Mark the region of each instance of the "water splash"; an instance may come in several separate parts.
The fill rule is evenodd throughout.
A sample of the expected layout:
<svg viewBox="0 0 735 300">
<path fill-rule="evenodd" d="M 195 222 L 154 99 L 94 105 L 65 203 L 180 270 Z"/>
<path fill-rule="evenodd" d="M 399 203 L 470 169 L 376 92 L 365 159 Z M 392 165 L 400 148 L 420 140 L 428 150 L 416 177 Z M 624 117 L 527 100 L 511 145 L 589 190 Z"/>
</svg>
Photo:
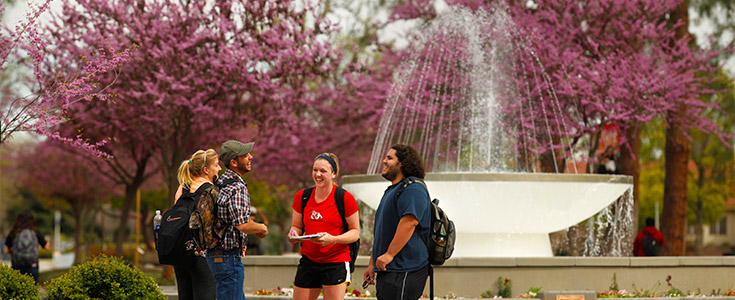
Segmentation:
<svg viewBox="0 0 735 300">
<path fill-rule="evenodd" d="M 633 209 L 634 202 L 633 191 L 631 187 L 625 194 L 616 201 L 596 215 L 587 221 L 587 238 L 585 244 L 585 250 L 582 256 L 628 256 L 632 254 L 634 234 L 635 234 L 633 226 L 634 222 Z"/>
<path fill-rule="evenodd" d="M 577 173 L 576 164 L 572 164 L 569 171 L 559 163 L 558 159 L 582 157 L 571 144 L 572 130 L 566 127 L 569 117 L 561 105 L 550 77 L 531 44 L 530 38 L 515 26 L 512 19 L 501 5 L 487 11 L 453 7 L 438 16 L 414 35 L 409 57 L 397 69 L 393 86 L 390 90 L 368 167 L 367 174 L 380 174 L 382 157 L 394 143 L 414 145 L 426 162 L 427 172 L 460 174 L 475 173 L 542 172 Z M 531 207 L 551 206 L 535 215 L 530 213 L 524 221 L 522 216 L 488 227 L 477 233 L 477 222 L 488 220 L 488 215 L 478 216 L 469 225 L 458 221 L 458 234 L 478 238 L 496 237 L 522 244 L 528 241 L 526 233 L 534 232 L 534 240 L 543 240 L 549 231 L 524 231 L 513 229 L 498 231 L 501 225 L 535 223 L 544 214 L 550 215 L 556 209 L 561 213 L 579 209 L 580 204 L 573 204 L 566 208 L 555 203 L 571 202 L 582 194 L 607 201 L 572 222 L 579 222 L 615 199 L 626 187 L 612 195 L 594 195 L 594 185 L 588 189 L 567 190 L 564 199 L 549 200 L 555 195 L 534 193 L 541 190 L 533 174 L 524 174 L 523 189 L 514 194 L 514 202 L 495 203 L 494 210 L 503 212 L 499 218 L 518 212 L 519 202 L 529 206 L 519 211 L 532 211 Z M 584 255 L 599 256 L 623 256 L 630 252 L 632 237 L 632 189 L 626 195 L 587 221 L 589 231 Z M 488 183 L 480 183 L 456 192 L 473 193 L 473 197 L 456 195 L 444 198 L 445 211 L 451 211 L 454 215 L 471 214 L 468 210 L 488 212 L 478 207 L 486 207 L 499 191 L 490 189 L 481 195 L 476 192 Z M 356 182 L 350 187 L 365 195 L 381 190 L 367 183 L 363 186 Z M 440 184 L 436 182 L 430 188 L 432 195 L 457 189 L 457 183 L 434 194 Z M 371 195 L 368 200 L 380 200 L 380 195 Z M 506 182 L 498 189 L 507 190 L 510 184 Z M 478 252 L 488 248 L 478 244 Z M 539 247 L 547 247 L 548 239 Z M 551 158 L 542 162 L 544 155 Z M 560 182 L 572 180 L 560 178 Z"/>
<path fill-rule="evenodd" d="M 574 150 L 563 132 L 572 133 L 567 129 L 561 130 L 565 123 L 560 103 L 549 77 L 527 38 L 517 29 L 509 15 L 500 7 L 487 11 L 453 7 L 416 33 L 408 59 L 399 66 L 394 84 L 390 90 L 367 172 L 372 175 L 380 172 L 382 158 L 392 144 L 400 143 L 413 145 L 425 159 L 429 172 L 476 172 L 538 171 L 538 154 L 549 150 L 554 158 L 568 156 Z M 556 160 L 553 165 L 556 172 L 563 172 Z M 517 78 L 529 78 L 522 81 Z"/>
</svg>

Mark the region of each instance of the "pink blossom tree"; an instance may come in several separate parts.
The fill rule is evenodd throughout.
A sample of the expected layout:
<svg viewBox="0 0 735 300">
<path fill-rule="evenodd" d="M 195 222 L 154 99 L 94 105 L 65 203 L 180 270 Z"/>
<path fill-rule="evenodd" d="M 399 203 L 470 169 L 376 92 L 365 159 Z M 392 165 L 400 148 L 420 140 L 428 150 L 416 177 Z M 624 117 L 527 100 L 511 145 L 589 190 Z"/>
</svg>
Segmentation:
<svg viewBox="0 0 735 300">
<path fill-rule="evenodd" d="M 63 12 L 54 17 L 56 23 L 49 28 L 59 40 L 54 55 L 62 65 L 73 64 L 72 58 L 87 55 L 88 50 L 103 42 L 120 47 L 132 43 L 139 46 L 133 63 L 124 67 L 116 84 L 108 89 L 116 94 L 114 101 L 87 103 L 74 108 L 74 115 L 80 127 L 98 126 L 101 122 L 117 128 L 116 134 L 150 153 L 163 174 L 169 190 L 171 204 L 177 187 L 176 170 L 181 162 L 197 149 L 215 147 L 226 139 L 255 140 L 264 128 L 295 126 L 294 114 L 319 101 L 310 96 L 313 83 L 318 83 L 329 74 L 338 55 L 326 40 L 332 29 L 328 22 L 315 16 L 312 5 L 301 8 L 284 1 L 242 1 L 218 2 L 213 5 L 198 1 L 119 1 L 85 0 L 76 2 L 64 1 Z"/>
<path fill-rule="evenodd" d="M 697 74 L 709 74 L 717 68 L 707 62 L 715 55 L 700 52 L 687 46 L 688 40 L 677 39 L 674 31 L 666 21 L 665 17 L 679 1 L 639 1 L 622 3 L 618 1 L 595 1 L 579 5 L 564 1 L 538 1 L 532 5 L 527 1 L 508 1 L 506 7 L 519 27 L 513 32 L 519 44 L 535 52 L 523 52 L 519 59 L 526 68 L 535 68 L 536 74 L 526 70 L 517 74 L 530 74 L 519 79 L 519 85 L 531 84 L 530 92 L 525 98 L 534 104 L 549 107 L 560 106 L 559 113 L 550 109 L 545 113 L 530 114 L 523 120 L 524 128 L 538 127 L 541 122 L 530 123 L 530 119 L 549 120 L 551 131 L 559 136 L 571 138 L 573 146 L 583 141 L 605 124 L 620 123 L 625 130 L 674 110 L 678 102 L 693 109 L 677 121 L 711 132 L 718 132 L 717 125 L 701 113 L 706 109 L 716 107 L 714 103 L 703 102 L 696 97 L 701 94 L 715 92 L 705 88 Z M 479 8 L 476 1 L 451 1 L 450 4 Z M 541 77 L 548 76 L 548 82 L 536 80 L 532 76 Z M 540 150 L 557 147 L 546 143 Z M 485 9 L 499 9 L 495 6 L 485 5 Z M 533 62 L 537 57 L 542 64 Z M 535 128 L 540 132 L 547 128 Z"/>
<path fill-rule="evenodd" d="M 116 247 L 115 254 L 119 256 L 123 254 L 123 243 L 128 240 L 128 222 L 137 191 L 147 183 L 151 183 L 151 178 L 157 178 L 156 182 L 161 185 L 160 172 L 152 158 L 152 153 L 148 152 L 138 141 L 121 132 L 119 128 L 100 119 L 88 115 L 81 117 L 87 113 L 72 108 L 72 112 L 77 118 L 69 120 L 61 125 L 59 129 L 62 133 L 68 132 L 73 133 L 83 133 L 85 137 L 96 139 L 104 139 L 110 136 L 114 137 L 98 149 L 111 156 L 101 160 L 85 151 L 68 149 L 69 154 L 75 154 L 77 159 L 93 166 L 98 171 L 97 175 L 118 186 L 122 186 L 123 196 L 120 205 L 120 217 L 117 221 L 117 233 L 114 239 Z M 148 216 L 147 212 L 143 210 L 143 217 Z"/>
<path fill-rule="evenodd" d="M 56 126 L 66 119 L 69 106 L 81 101 L 104 100 L 111 96 L 103 92 L 115 79 L 119 66 L 130 59 L 131 49 L 122 47 L 116 51 L 111 51 L 102 45 L 97 49 L 90 49 L 89 56 L 73 58 L 76 67 L 67 69 L 55 69 L 51 72 L 43 72 L 55 67 L 49 57 L 51 37 L 44 31 L 39 29 L 38 18 L 49 9 L 50 0 L 46 0 L 40 4 L 31 6 L 25 19 L 21 21 L 13 28 L 0 27 L 0 71 L 13 70 L 21 84 L 10 86 L 4 86 L 0 98 L 0 145 L 5 142 L 17 131 L 32 131 L 86 150 L 99 155 L 105 155 L 96 148 L 105 143 L 104 139 L 93 144 L 79 136 L 62 136 L 55 130 Z M 26 76 L 23 72 L 24 68 L 32 70 L 33 76 Z M 0 2 L 0 13 L 6 8 Z M 100 80 L 104 75 L 109 75 L 106 81 Z"/>
<path fill-rule="evenodd" d="M 508 101 L 501 105 L 508 115 L 517 112 L 519 107 L 526 108 L 524 117 L 513 119 L 519 136 L 531 142 L 518 144 L 520 148 L 531 149 L 545 157 L 549 157 L 547 171 L 562 172 L 565 164 L 557 165 L 575 149 L 588 149 L 591 164 L 595 163 L 594 155 L 602 127 L 608 124 L 618 124 L 623 131 L 621 164 L 617 167 L 621 173 L 633 175 L 637 194 L 639 137 L 639 126 L 653 118 L 664 117 L 669 130 L 676 133 L 680 141 L 687 138 L 687 129 L 695 128 L 707 133 L 716 133 L 723 141 L 728 135 L 703 112 L 718 108 L 717 104 L 701 96 L 716 93 L 707 86 L 718 67 L 710 62 L 721 52 L 706 52 L 690 47 L 689 36 L 677 33 L 686 30 L 685 24 L 675 16 L 671 22 L 669 16 L 676 11 L 682 1 L 629 1 L 603 0 L 583 2 L 573 1 L 527 1 L 508 0 L 501 3 L 466 0 L 446 1 L 451 6 L 461 5 L 474 10 L 479 9 L 491 10 L 502 9 L 509 12 L 516 26 L 508 34 L 512 35 L 519 46 L 519 55 L 515 60 L 518 67 L 517 85 L 524 102 Z M 431 1 L 408 1 L 397 6 L 396 11 L 421 11 L 418 7 L 429 7 Z M 670 222 L 682 223 L 686 215 L 680 212 L 671 216 Z M 684 240 L 682 235 L 672 235 L 674 245 L 678 245 Z M 434 13 L 419 15 L 430 22 Z M 686 199 L 686 192 L 675 193 Z M 685 167 L 679 164 L 679 170 L 685 173 Z M 687 186 L 685 182 L 669 186 Z M 533 108 L 538 106 L 549 108 L 545 110 Z"/>
<path fill-rule="evenodd" d="M 256 145 L 258 169 L 254 176 L 265 179 L 272 184 L 285 184 L 291 187 L 302 188 L 313 184 L 310 172 L 314 157 L 323 152 L 334 152 L 340 159 L 341 175 L 365 172 L 392 78 L 392 73 L 400 55 L 385 48 L 383 54 L 371 65 L 356 61 L 350 61 L 345 68 L 335 72 L 329 80 L 325 80 L 311 95 L 314 100 L 313 104 L 293 114 L 294 122 L 285 123 L 261 128 Z"/>
<path fill-rule="evenodd" d="M 54 199 L 60 199 L 69 209 L 74 218 L 75 228 L 74 240 L 75 264 L 83 261 L 81 256 L 82 242 L 84 235 L 84 228 L 91 225 L 89 221 L 102 199 L 110 195 L 114 189 L 111 182 L 99 174 L 99 170 L 88 160 L 84 160 L 71 153 L 76 148 L 51 140 L 42 143 L 28 152 L 19 153 L 17 159 L 23 162 L 22 166 L 25 174 L 22 180 L 23 184 L 28 187 L 40 198 L 45 199 L 51 203 Z"/>
</svg>

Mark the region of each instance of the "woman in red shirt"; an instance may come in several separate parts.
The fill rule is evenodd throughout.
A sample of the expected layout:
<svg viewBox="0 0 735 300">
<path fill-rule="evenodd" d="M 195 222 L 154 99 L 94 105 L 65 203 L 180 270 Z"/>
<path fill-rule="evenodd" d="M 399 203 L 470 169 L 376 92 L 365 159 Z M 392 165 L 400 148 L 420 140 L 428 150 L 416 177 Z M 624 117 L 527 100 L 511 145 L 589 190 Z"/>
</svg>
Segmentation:
<svg viewBox="0 0 735 300">
<path fill-rule="evenodd" d="M 350 260 L 350 251 L 348 245 L 359 238 L 359 218 L 358 209 L 355 198 L 345 190 L 343 199 L 348 231 L 344 231 L 342 219 L 336 206 L 335 193 L 342 188 L 337 187 L 334 181 L 339 173 L 339 167 L 336 155 L 329 153 L 323 153 L 315 158 L 312 170 L 312 176 L 315 187 L 299 191 L 294 198 L 293 205 L 292 226 L 288 238 L 293 242 L 302 242 L 301 252 L 302 256 L 297 271 L 294 282 L 294 300 L 315 300 L 323 290 L 324 300 L 344 299 L 347 286 L 351 283 Z M 309 239 L 299 239 L 298 236 L 317 235 Z M 306 205 L 302 211 L 302 201 L 305 197 Z"/>
</svg>

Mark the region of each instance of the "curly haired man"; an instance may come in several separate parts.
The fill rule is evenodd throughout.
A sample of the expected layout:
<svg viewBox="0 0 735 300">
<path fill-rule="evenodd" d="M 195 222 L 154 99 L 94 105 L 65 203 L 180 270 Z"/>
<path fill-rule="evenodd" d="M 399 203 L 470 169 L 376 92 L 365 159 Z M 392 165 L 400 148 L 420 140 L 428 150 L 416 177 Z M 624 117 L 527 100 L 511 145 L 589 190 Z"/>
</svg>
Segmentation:
<svg viewBox="0 0 735 300">
<path fill-rule="evenodd" d="M 424 184 L 409 184 L 402 188 L 408 177 L 424 178 L 425 172 L 423 160 L 415 149 L 407 145 L 397 144 L 392 146 L 384 158 L 382 176 L 392 184 L 386 189 L 376 212 L 372 255 L 367 269 L 363 276 L 365 281 L 371 284 L 376 284 L 377 299 L 418 299 L 422 295 L 429 272 L 428 252 L 423 241 L 428 240 L 431 206 L 428 192 Z"/>
</svg>

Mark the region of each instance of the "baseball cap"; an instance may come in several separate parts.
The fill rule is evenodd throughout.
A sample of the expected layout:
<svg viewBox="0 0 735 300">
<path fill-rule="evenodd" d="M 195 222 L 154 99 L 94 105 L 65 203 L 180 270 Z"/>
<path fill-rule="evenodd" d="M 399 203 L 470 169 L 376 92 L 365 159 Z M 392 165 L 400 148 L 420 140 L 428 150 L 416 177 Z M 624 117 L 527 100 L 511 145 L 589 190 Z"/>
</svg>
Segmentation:
<svg viewBox="0 0 735 300">
<path fill-rule="evenodd" d="M 230 160 L 235 159 L 239 156 L 247 154 L 251 152 L 254 145 L 254 142 L 245 143 L 235 140 L 230 140 L 223 143 L 220 150 L 219 159 L 221 161 L 228 167 Z"/>
</svg>

